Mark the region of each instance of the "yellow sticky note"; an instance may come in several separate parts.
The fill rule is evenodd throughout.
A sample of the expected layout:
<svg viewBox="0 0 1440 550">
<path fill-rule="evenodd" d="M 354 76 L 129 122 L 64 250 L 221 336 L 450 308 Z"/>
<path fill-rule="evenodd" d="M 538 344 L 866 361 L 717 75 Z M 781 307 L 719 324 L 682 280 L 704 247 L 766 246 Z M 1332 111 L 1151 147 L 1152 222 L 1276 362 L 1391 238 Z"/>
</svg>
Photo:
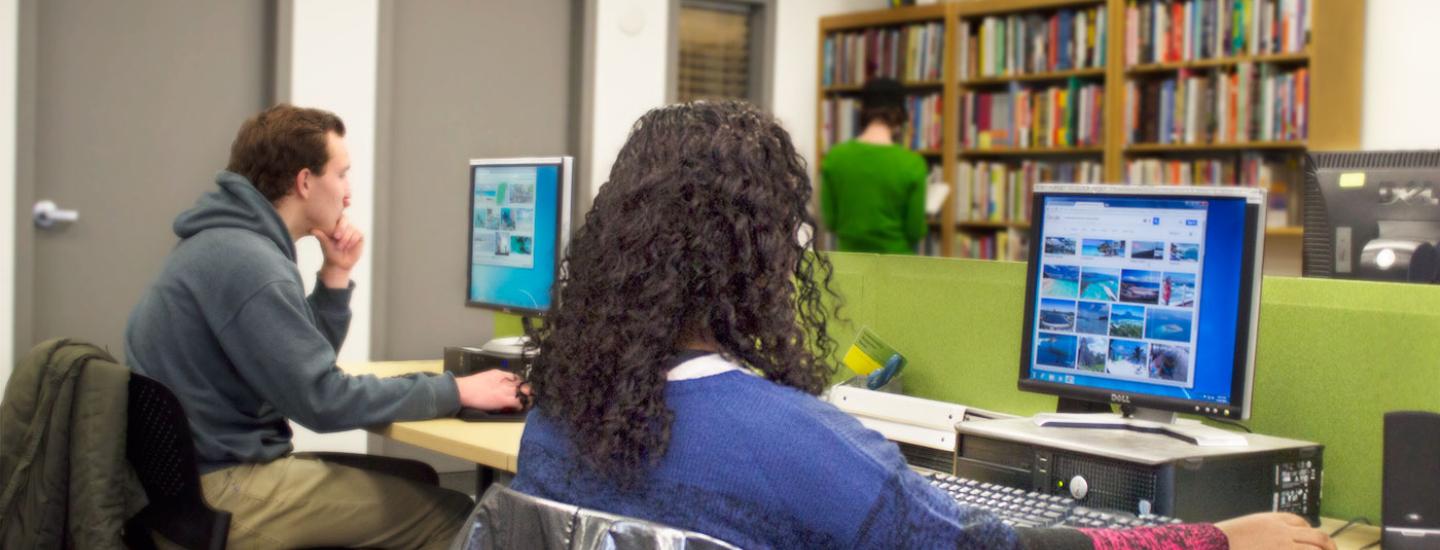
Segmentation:
<svg viewBox="0 0 1440 550">
<path fill-rule="evenodd" d="M 1339 182 L 1339 188 L 1361 188 L 1365 186 L 1366 174 L 1363 172 L 1355 172 L 1351 173 L 1344 173 L 1340 175 Z"/>
<path fill-rule="evenodd" d="M 865 376 L 881 368 L 883 366 L 868 355 L 858 346 L 852 346 L 843 358 L 843 362 L 847 368 L 861 376 Z"/>
</svg>

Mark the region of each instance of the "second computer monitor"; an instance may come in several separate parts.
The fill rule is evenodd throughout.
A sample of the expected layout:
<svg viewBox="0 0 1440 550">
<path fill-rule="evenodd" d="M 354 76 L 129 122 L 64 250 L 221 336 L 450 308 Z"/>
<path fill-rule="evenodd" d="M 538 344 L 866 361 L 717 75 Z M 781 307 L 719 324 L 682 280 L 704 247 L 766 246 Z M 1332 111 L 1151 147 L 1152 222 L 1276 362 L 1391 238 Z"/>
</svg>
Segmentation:
<svg viewBox="0 0 1440 550">
<path fill-rule="evenodd" d="M 1318 152 L 1310 154 L 1306 172 L 1303 271 L 1305 276 L 1401 281 L 1429 284 L 1440 282 L 1440 214 L 1440 150 L 1423 151 Z"/>
<path fill-rule="evenodd" d="M 466 305 L 528 316 L 542 316 L 551 308 L 551 287 L 557 279 L 563 252 L 570 232 L 570 204 L 572 192 L 572 157 L 546 157 L 538 158 L 477 159 L 469 162 L 470 177 Z"/>
<path fill-rule="evenodd" d="M 1248 188 L 1146 187 L 1111 185 L 1038 185 L 1035 189 L 1020 380 L 1020 389 L 1091 401 L 1101 401 L 1159 410 L 1248 419 L 1259 293 L 1260 259 L 1263 252 L 1264 191 Z"/>
</svg>

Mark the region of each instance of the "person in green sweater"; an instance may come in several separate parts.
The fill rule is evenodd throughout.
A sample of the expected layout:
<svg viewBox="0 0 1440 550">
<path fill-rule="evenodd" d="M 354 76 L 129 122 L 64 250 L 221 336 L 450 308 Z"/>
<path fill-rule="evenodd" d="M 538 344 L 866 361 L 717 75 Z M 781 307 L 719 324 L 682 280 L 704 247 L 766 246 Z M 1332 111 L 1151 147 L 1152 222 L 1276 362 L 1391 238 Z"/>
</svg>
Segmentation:
<svg viewBox="0 0 1440 550">
<path fill-rule="evenodd" d="M 856 138 L 834 146 L 826 153 L 821 165 L 821 205 L 823 222 L 837 235 L 839 251 L 902 254 L 913 254 L 927 230 L 924 208 L 926 191 L 927 163 L 923 157 L 898 143 L 896 138 L 908 121 L 902 86 L 892 79 L 875 79 L 864 87 L 860 122 L 864 129 Z"/>
</svg>

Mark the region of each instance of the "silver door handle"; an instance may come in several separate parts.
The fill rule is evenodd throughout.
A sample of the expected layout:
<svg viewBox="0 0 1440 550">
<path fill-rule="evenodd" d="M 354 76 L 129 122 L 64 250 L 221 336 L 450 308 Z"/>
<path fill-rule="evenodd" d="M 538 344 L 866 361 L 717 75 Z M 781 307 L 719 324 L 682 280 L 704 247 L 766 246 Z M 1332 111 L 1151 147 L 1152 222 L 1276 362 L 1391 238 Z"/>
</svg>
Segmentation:
<svg viewBox="0 0 1440 550">
<path fill-rule="evenodd" d="M 53 201 L 47 200 L 41 200 L 36 203 L 33 209 L 34 222 L 37 227 L 43 229 L 49 229 L 61 223 L 72 223 L 78 221 L 79 213 L 75 210 L 68 210 L 60 209 Z"/>
</svg>

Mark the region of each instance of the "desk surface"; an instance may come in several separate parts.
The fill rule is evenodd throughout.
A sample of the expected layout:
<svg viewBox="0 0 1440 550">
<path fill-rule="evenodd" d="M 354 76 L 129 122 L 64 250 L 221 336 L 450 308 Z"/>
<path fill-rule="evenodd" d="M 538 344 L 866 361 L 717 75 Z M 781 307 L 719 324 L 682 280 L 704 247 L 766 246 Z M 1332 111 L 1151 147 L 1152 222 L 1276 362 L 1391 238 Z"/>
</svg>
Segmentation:
<svg viewBox="0 0 1440 550">
<path fill-rule="evenodd" d="M 366 430 L 394 440 L 493 468 L 514 473 L 517 467 L 516 463 L 524 424 L 519 422 L 467 422 L 450 418 L 422 421 L 398 422 L 388 425 L 371 427 Z M 353 375 L 370 374 L 380 377 L 388 377 L 417 372 L 442 372 L 441 361 L 404 361 L 340 365 L 344 371 Z"/>
<path fill-rule="evenodd" d="M 479 464 L 514 473 L 524 424 L 511 422 L 491 423 L 471 423 L 453 419 L 436 419 L 424 421 L 399 422 L 386 426 L 370 427 L 368 431 L 402 442 Z M 382 378 L 416 372 L 442 372 L 441 361 L 426 361 L 378 362 L 341 365 L 343 370 L 352 375 L 371 374 Z M 1357 524 L 1335 539 L 1339 550 L 1357 550 L 1379 539 L 1379 528 Z M 1345 521 L 1331 518 L 1322 518 L 1321 528 L 1328 533 L 1344 525 Z"/>
</svg>

